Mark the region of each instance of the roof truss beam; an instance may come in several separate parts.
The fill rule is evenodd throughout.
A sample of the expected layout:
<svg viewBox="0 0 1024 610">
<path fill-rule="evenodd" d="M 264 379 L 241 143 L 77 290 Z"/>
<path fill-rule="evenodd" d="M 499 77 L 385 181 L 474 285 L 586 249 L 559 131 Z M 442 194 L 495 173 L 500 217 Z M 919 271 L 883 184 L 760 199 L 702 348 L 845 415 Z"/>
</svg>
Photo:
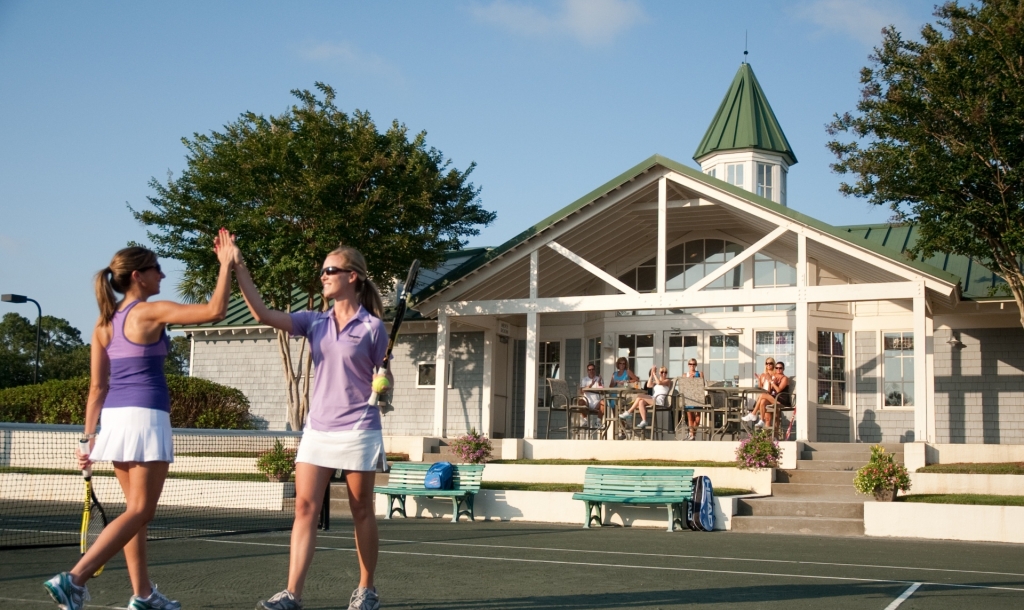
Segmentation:
<svg viewBox="0 0 1024 610">
<path fill-rule="evenodd" d="M 625 294 L 632 295 L 640 294 L 635 290 L 603 270 L 554 241 L 552 241 L 547 244 L 549 248 L 591 273 Z"/>
<path fill-rule="evenodd" d="M 740 265 L 769 244 L 773 242 L 784 234 L 789 230 L 789 226 L 779 226 L 764 237 L 745 249 L 731 260 L 703 278 L 692 286 L 685 290 L 684 294 L 691 294 L 702 290 L 715 281 Z"/>
</svg>

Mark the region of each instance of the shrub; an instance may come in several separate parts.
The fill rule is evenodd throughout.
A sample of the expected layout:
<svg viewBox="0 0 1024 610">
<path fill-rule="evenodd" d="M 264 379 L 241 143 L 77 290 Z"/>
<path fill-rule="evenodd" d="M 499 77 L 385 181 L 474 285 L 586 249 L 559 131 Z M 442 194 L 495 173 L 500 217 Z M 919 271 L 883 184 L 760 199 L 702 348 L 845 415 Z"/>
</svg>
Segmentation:
<svg viewBox="0 0 1024 610">
<path fill-rule="evenodd" d="M 866 494 L 872 494 L 877 490 L 888 490 L 909 491 L 911 483 L 908 471 L 904 466 L 895 462 L 894 455 L 886 452 L 882 446 L 876 445 L 871 447 L 871 457 L 868 464 L 858 470 L 854 479 L 854 486 L 859 493 Z"/>
<path fill-rule="evenodd" d="M 757 429 L 750 437 L 743 440 L 735 452 L 740 469 L 753 469 L 776 468 L 781 457 L 781 450 L 777 441 L 773 438 L 772 431 L 767 429 Z"/>
<path fill-rule="evenodd" d="M 167 376 L 171 405 L 171 423 L 173 427 L 182 428 L 250 429 L 249 401 L 241 391 L 195 377 Z M 22 386 L 0 390 L 0 421 L 23 423 L 68 424 L 83 424 L 85 408 L 89 391 L 89 378 L 83 377 L 66 380 L 54 380 L 34 385 Z"/>
<path fill-rule="evenodd" d="M 492 445 L 486 436 L 478 433 L 473 428 L 468 434 L 457 438 L 450 443 L 451 449 L 465 462 L 475 464 L 484 462 L 490 457 L 492 449 Z"/>
<path fill-rule="evenodd" d="M 287 481 L 295 469 L 296 450 L 292 449 L 284 449 L 281 440 L 277 439 L 273 449 L 260 453 L 257 459 L 256 466 L 258 471 L 266 475 L 270 479 L 276 481 Z"/>
</svg>

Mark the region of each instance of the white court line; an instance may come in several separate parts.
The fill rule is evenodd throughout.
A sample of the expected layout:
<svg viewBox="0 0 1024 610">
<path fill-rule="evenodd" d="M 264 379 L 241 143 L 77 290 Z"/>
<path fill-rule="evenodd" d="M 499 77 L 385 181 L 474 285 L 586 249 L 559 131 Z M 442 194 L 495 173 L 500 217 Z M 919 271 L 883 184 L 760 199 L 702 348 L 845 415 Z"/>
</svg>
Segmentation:
<svg viewBox="0 0 1024 610">
<path fill-rule="evenodd" d="M 883 610 L 895 610 L 919 588 L 922 583 L 916 582 L 907 589 L 898 597 Z"/>
<path fill-rule="evenodd" d="M 55 604 L 53 601 L 48 599 L 44 600 L 26 599 L 14 598 L 0 597 L 0 601 L 8 601 L 26 603 L 44 604 L 51 607 Z M 104 606 L 93 604 L 86 604 L 85 607 L 104 608 L 108 610 L 130 610 L 125 607 L 108 606 Z"/>
<path fill-rule="evenodd" d="M 616 551 L 517 546 L 507 545 L 489 545 L 435 541 L 425 541 L 390 539 L 380 539 L 380 542 L 390 542 L 415 544 L 451 546 L 460 546 L 478 548 L 497 548 L 521 550 L 550 551 L 652 557 L 660 557 L 687 559 L 719 560 L 827 566 L 838 567 L 849 567 L 927 571 L 1024 577 L 1024 574 L 982 571 L 903 566 L 839 563 L 789 560 L 687 555 L 647 553 Z M 354 540 L 354 536 L 334 536 L 319 534 L 318 538 Z"/>
<path fill-rule="evenodd" d="M 893 584 L 912 584 L 913 581 L 848 577 L 738 571 L 656 566 L 643 566 L 632 564 L 619 564 L 561 561 L 550 560 L 440 554 L 379 550 L 379 553 L 387 554 L 479 560 L 503 561 L 519 563 L 535 563 L 595 567 L 629 568 L 633 569 L 742 575 L 770 577 L 774 578 L 783 577 L 803 579 L 848 581 Z M 1002 587 L 961 584 L 924 582 L 920 584 L 944 587 L 1024 592 L 1024 588 Z M 290 548 L 289 544 L 264 543 L 201 538 L 196 540 L 216 543 Z M 322 547 L 316 546 L 315 550 L 356 552 L 355 548 Z"/>
</svg>

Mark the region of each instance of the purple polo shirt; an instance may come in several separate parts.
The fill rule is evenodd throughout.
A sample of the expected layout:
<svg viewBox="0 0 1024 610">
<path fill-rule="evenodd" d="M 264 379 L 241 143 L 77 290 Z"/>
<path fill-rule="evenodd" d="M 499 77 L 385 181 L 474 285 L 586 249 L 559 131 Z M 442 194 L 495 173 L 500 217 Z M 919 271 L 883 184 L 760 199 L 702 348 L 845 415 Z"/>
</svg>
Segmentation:
<svg viewBox="0 0 1024 610">
<path fill-rule="evenodd" d="M 315 431 L 382 430 L 379 408 L 368 405 L 374 368 L 382 363 L 386 353 L 388 338 L 383 321 L 369 314 L 361 305 L 355 316 L 339 331 L 332 311 L 324 312 L 303 311 L 291 314 L 293 336 L 305 336 L 309 342 L 315 368 L 313 389 L 307 426 Z"/>
</svg>

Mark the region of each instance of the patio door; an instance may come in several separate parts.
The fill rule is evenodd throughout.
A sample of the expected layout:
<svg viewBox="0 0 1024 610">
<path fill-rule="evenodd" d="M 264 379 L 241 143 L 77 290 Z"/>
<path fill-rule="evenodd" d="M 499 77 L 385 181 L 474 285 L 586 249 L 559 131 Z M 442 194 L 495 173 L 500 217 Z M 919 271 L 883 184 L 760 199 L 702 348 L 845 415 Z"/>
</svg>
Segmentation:
<svg viewBox="0 0 1024 610">
<path fill-rule="evenodd" d="M 665 364 L 668 369 L 669 376 L 673 378 L 682 375 L 688 371 L 686 364 L 690 359 L 695 359 L 698 363 L 698 370 L 703 372 L 704 368 L 702 355 L 703 332 L 683 331 L 665 331 L 664 336 L 664 346 Z"/>
</svg>

